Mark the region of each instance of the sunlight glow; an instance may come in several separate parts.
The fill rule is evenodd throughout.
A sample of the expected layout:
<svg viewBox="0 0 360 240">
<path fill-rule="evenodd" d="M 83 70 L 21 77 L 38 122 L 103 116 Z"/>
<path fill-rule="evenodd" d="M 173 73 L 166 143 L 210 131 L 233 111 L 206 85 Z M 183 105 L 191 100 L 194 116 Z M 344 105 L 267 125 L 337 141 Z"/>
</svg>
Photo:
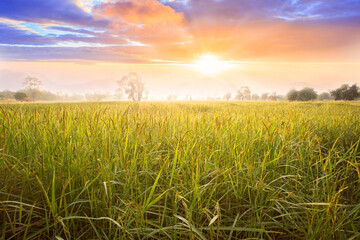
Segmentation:
<svg viewBox="0 0 360 240">
<path fill-rule="evenodd" d="M 214 55 L 208 54 L 202 56 L 197 60 L 192 65 L 195 70 L 203 74 L 210 75 L 214 75 L 232 68 L 232 64 L 230 62 L 224 61 Z"/>
</svg>

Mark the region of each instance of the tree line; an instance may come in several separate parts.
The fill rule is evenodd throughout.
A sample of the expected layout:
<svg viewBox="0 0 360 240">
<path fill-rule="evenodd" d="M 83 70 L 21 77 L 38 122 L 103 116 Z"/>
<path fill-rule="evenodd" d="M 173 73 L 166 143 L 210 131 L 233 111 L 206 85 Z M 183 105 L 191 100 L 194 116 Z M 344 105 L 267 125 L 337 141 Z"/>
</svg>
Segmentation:
<svg viewBox="0 0 360 240">
<path fill-rule="evenodd" d="M 241 86 L 235 93 L 234 97 L 231 96 L 233 96 L 231 92 L 226 93 L 223 97 L 223 100 L 227 100 L 227 101 L 231 100 L 242 101 L 279 101 L 286 100 L 286 97 L 282 95 L 277 94 L 277 92 L 273 92 L 269 93 L 267 92 L 263 93 L 260 95 L 255 93 L 253 94 L 248 86 Z M 215 100 L 219 100 L 221 99 L 217 99 Z"/>
<path fill-rule="evenodd" d="M 294 89 L 290 90 L 287 94 L 287 99 L 290 101 L 300 101 L 323 100 L 340 100 L 351 101 L 360 98 L 360 91 L 359 87 L 355 84 L 351 85 L 347 84 L 343 84 L 342 86 L 329 92 L 324 92 L 320 94 L 316 94 L 318 93 L 312 88 L 304 88 L 300 90 L 296 90 Z"/>
<path fill-rule="evenodd" d="M 76 94 L 71 95 L 60 93 L 53 93 L 49 91 L 42 90 L 42 81 L 37 78 L 29 76 L 24 79 L 23 84 L 24 88 L 16 92 L 6 91 L 7 90 L 0 92 L 0 100 L 7 100 L 12 99 L 25 102 L 42 101 L 84 101 L 123 100 L 125 96 L 129 101 L 140 101 L 148 99 L 148 91 L 141 75 L 136 72 L 132 72 L 122 77 L 117 83 L 118 87 L 114 94 L 97 92 L 89 93 L 84 95 Z M 232 92 L 227 92 L 222 99 L 219 97 L 214 98 L 210 97 L 206 100 L 219 100 L 256 101 L 282 101 L 286 100 L 291 101 L 334 100 L 341 100 L 352 101 L 360 98 L 360 88 L 355 84 L 351 85 L 345 84 L 338 88 L 327 92 L 323 92 L 319 94 L 312 88 L 306 87 L 300 90 L 292 89 L 285 95 L 278 95 L 276 92 L 259 94 L 253 94 L 248 86 L 241 86 L 235 93 L 233 98 Z M 166 100 L 173 101 L 177 100 L 177 95 L 169 95 Z M 190 102 L 193 98 L 188 94 L 185 99 Z"/>
<path fill-rule="evenodd" d="M 92 101 L 115 100 L 123 100 L 124 97 L 127 96 L 129 100 L 135 101 L 139 101 L 147 99 L 148 93 L 141 75 L 136 72 L 132 72 L 127 75 L 117 82 L 118 86 L 114 94 L 98 92 L 86 93 L 85 95 L 75 94 L 72 95 L 60 93 L 53 93 L 49 91 L 42 90 L 42 81 L 35 77 L 28 76 L 24 79 L 23 84 L 24 89 L 14 92 L 7 90 L 0 92 L 0 100 L 15 100 L 24 102 L 45 101 L 85 101 L 83 100 Z"/>
<path fill-rule="evenodd" d="M 227 100 L 228 101 L 232 99 L 239 101 L 277 101 L 281 100 L 296 101 L 309 101 L 316 100 L 320 101 L 327 100 L 342 100 L 349 101 L 356 100 L 360 98 L 360 88 L 355 84 L 351 85 L 345 84 L 338 88 L 327 92 L 323 92 L 319 94 L 312 88 L 306 87 L 300 90 L 292 89 L 285 96 L 279 95 L 275 92 L 269 93 L 264 93 L 260 95 L 256 94 L 251 94 L 251 90 L 246 86 L 242 87 L 236 91 L 234 98 L 232 98 L 232 93 L 228 92 L 223 96 L 223 100 Z M 218 100 L 217 98 L 213 100 Z"/>
</svg>

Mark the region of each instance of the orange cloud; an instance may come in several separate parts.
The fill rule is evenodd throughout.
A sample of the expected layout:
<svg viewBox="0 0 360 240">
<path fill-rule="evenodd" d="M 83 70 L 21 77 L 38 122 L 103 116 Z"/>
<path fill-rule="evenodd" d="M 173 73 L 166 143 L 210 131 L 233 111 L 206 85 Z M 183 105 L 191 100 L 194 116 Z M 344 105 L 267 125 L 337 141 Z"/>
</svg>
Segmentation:
<svg viewBox="0 0 360 240">
<path fill-rule="evenodd" d="M 90 11 L 73 15 L 59 14 L 60 18 L 53 19 L 49 22 L 58 21 L 62 23 L 66 21 L 81 26 L 94 26 L 94 31 L 72 26 L 51 26 L 29 24 L 23 25 L 26 19 L 38 16 L 36 7 L 26 13 L 25 20 L 14 22 L 19 16 L 8 11 L 2 13 L 11 19 L 0 18 L 0 46 L 2 56 L 15 59 L 89 59 L 101 61 L 115 61 L 131 63 L 175 62 L 190 63 L 200 55 L 210 53 L 217 55 L 224 60 L 270 62 L 303 61 L 320 62 L 359 62 L 360 33 L 357 18 L 351 10 L 353 6 L 348 5 L 351 9 L 339 9 L 339 1 L 332 0 L 333 8 L 328 9 L 328 4 L 320 4 L 323 8 L 306 14 L 307 1 L 281 1 L 255 0 L 251 1 L 225 0 L 218 1 L 210 0 L 175 1 L 143 0 L 103 0 L 99 1 L 77 0 L 84 3 L 99 4 Z M 48 14 L 47 10 L 44 15 L 31 21 L 42 21 L 56 14 Z M 41 8 L 46 8 L 42 0 L 36 0 Z M 23 4 L 13 9 L 24 9 Z M 342 14 L 332 16 L 333 11 Z M 28 33 L 29 29 L 34 30 L 32 34 Z M 57 36 L 55 31 L 62 31 Z M 344 18 L 346 12 L 349 18 Z M 25 43 L 28 47 L 22 48 Z M 51 10 L 57 12 L 58 8 Z M 40 28 L 41 34 L 37 33 Z"/>
<path fill-rule="evenodd" d="M 114 3 L 115 4 L 107 3 L 95 8 L 97 12 L 99 12 L 103 15 L 110 17 L 117 20 L 123 21 L 134 24 L 156 25 L 159 24 L 180 24 L 183 22 L 184 18 L 182 14 L 177 12 L 169 6 L 166 6 L 155 0 L 133 0 L 131 1 L 125 1 Z"/>
<path fill-rule="evenodd" d="M 239 61 L 359 61 L 359 56 L 354 54 L 354 49 L 359 47 L 360 32 L 356 30 L 356 26 L 335 25 L 328 22 L 296 21 L 292 22 L 277 18 L 271 18 L 263 12 L 259 14 L 247 4 L 239 5 L 238 1 L 224 0 L 225 5 L 211 1 L 192 1 L 192 6 L 182 13 L 156 0 L 125 0 L 114 3 L 105 3 L 94 8 L 93 12 L 100 18 L 111 19 L 112 23 L 108 35 L 146 44 L 136 49 L 131 48 L 131 52 L 136 51 L 142 61 L 157 59 L 168 61 L 190 62 L 200 55 L 208 53 L 219 55 L 225 59 Z M 119 47 L 116 52 L 128 52 L 125 48 Z M 244 8 L 243 12 L 239 11 Z"/>
<path fill-rule="evenodd" d="M 353 53 L 360 43 L 360 32 L 353 26 L 335 26 L 324 24 L 286 23 L 279 21 L 251 23 L 239 23 L 227 24 L 221 21 L 215 22 L 210 19 L 206 21 L 194 21 L 189 24 L 188 29 L 188 34 L 192 36 L 192 40 L 184 45 L 160 46 L 163 50 L 166 49 L 161 55 L 178 56 L 193 58 L 198 55 L 210 52 L 226 59 L 238 61 L 309 61 L 313 62 L 322 61 L 358 61 L 360 56 Z"/>
<path fill-rule="evenodd" d="M 130 40 L 148 44 L 157 44 L 169 42 L 179 42 L 183 41 L 188 37 L 184 29 L 184 25 L 185 19 L 182 13 L 179 13 L 170 7 L 162 4 L 156 0 L 130 0 L 128 1 L 123 1 L 115 3 L 106 3 L 94 8 L 94 11 L 98 17 L 104 17 L 112 20 L 111 31 L 122 34 L 130 39 Z"/>
</svg>

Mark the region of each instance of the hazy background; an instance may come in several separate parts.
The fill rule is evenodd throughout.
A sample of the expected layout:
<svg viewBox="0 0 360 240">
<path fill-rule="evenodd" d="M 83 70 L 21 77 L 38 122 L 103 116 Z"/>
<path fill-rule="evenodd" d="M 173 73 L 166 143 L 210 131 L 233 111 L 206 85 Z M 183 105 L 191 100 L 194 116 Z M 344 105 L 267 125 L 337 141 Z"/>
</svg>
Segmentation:
<svg viewBox="0 0 360 240">
<path fill-rule="evenodd" d="M 235 65 L 234 69 L 213 76 L 209 76 L 199 73 L 189 65 L 153 65 L 102 63 L 82 64 L 57 62 L 53 63 L 33 62 L 9 62 L 0 64 L 0 88 L 14 91 L 23 88 L 22 83 L 25 77 L 29 75 L 37 77 L 43 81 L 43 88 L 54 92 L 75 93 L 83 94 L 88 92 L 101 91 L 113 93 L 117 88 L 116 81 L 131 71 L 137 71 L 142 74 L 150 96 L 165 97 L 172 94 L 180 96 L 190 95 L 196 98 L 204 98 L 217 96 L 222 97 L 225 92 L 233 92 L 243 86 L 249 86 L 253 93 L 271 92 L 275 91 L 280 94 L 284 94 L 291 88 L 313 87 L 320 92 L 336 88 L 343 83 L 359 83 L 360 75 L 360 64 L 356 63 L 245 63 Z"/>
</svg>

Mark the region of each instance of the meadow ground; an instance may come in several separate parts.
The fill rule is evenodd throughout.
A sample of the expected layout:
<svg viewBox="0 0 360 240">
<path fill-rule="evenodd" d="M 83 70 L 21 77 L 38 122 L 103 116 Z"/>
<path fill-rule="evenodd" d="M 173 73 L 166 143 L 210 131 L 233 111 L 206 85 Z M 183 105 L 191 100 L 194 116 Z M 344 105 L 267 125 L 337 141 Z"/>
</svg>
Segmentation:
<svg viewBox="0 0 360 240">
<path fill-rule="evenodd" d="M 261 102 L 255 103 L 217 102 L 211 103 L 106 103 L 0 104 L 0 238 L 5 239 L 360 239 L 360 104 L 345 102 L 317 102 L 309 103 Z"/>
</svg>

